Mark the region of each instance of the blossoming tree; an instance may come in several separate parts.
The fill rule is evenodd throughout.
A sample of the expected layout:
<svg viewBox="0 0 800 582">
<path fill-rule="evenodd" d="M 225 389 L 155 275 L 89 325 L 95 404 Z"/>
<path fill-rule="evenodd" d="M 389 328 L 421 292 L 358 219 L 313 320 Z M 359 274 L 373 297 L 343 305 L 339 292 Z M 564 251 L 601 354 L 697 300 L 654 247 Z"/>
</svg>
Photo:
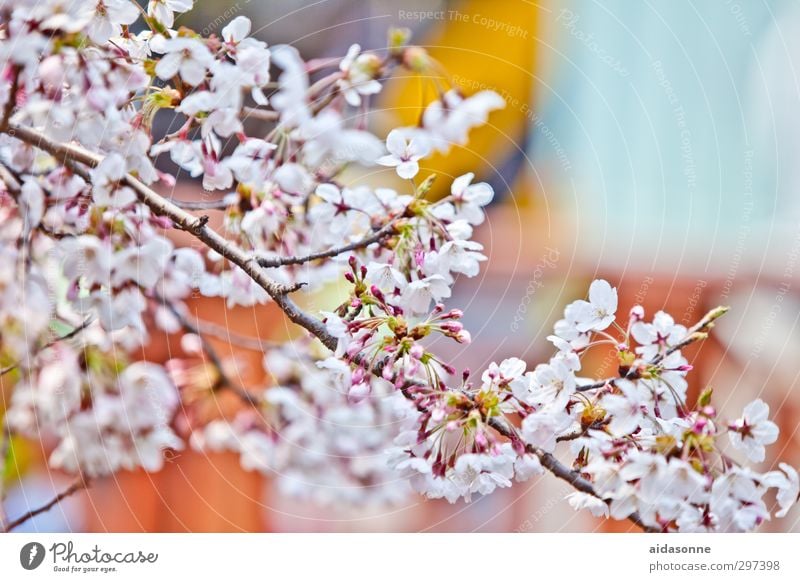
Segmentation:
<svg viewBox="0 0 800 582">
<path fill-rule="evenodd" d="M 772 517 L 765 492 L 776 489 L 777 515 L 785 514 L 798 497 L 798 473 L 786 464 L 765 474 L 740 462 L 760 462 L 779 434 L 765 403 L 756 399 L 733 421 L 719 418 L 706 390 L 695 404 L 686 401 L 688 365 L 680 350 L 705 337 L 725 308 L 714 309 L 688 330 L 661 311 L 648 318 L 641 307 L 618 315 L 616 288 L 598 279 L 583 298 L 568 305 L 552 336 L 553 358 L 534 367 L 512 357 L 475 374 L 458 370 L 433 352 L 433 339 L 469 343 L 459 310 L 444 305 L 458 276 L 476 276 L 485 257 L 471 237 L 494 193 L 470 173 L 453 179 L 448 197 L 434 202 L 425 198 L 434 177 L 420 171 L 419 160 L 466 143 L 471 128 L 483 124 L 504 101 L 490 90 L 467 96 L 452 88 L 421 108 L 418 125 L 393 129 L 384 140 L 367 129 L 368 107 L 387 75 L 397 68 L 424 74 L 438 67 L 424 50 L 406 44 L 407 32 L 392 29 L 386 51 L 363 52 L 354 44 L 343 59 L 304 61 L 292 46 L 270 46 L 250 36 L 251 22 L 241 15 L 208 39 L 174 24 L 174 13 L 190 10 L 191 0 L 151 0 L 145 12 L 129 0 L 13 0 L 0 7 L 0 362 L 4 385 L 12 385 L 3 420 L 5 447 L 11 434 L 55 440 L 49 465 L 79 476 L 71 492 L 95 478 L 129 469 L 160 470 L 167 448 L 237 451 L 243 467 L 273 476 L 287 493 L 324 501 L 392 503 L 413 490 L 457 503 L 547 472 L 575 487 L 568 500 L 575 508 L 632 522 L 649 531 L 747 531 Z M 184 301 L 195 292 L 224 299 L 229 307 L 274 304 L 305 333 L 287 343 L 262 345 L 271 386 L 247 390 L 229 379 L 202 326 L 190 317 Z M 147 362 L 136 358 L 154 330 L 183 335 L 183 345 L 214 367 L 213 381 L 202 381 L 187 361 Z M 614 346 L 620 363 L 617 377 L 593 379 L 580 376 L 582 355 L 599 345 Z M 191 203 L 171 199 L 175 177 L 161 171 L 165 159 L 220 195 Z M 294 299 L 334 280 L 347 286 L 347 299 L 318 312 L 300 309 Z M 191 411 L 197 401 L 230 390 L 242 400 L 234 416 L 207 421 Z M 353 166 L 393 168 L 406 186 L 400 190 L 347 178 L 343 171 Z M 170 110 L 181 126 L 169 135 L 153 135 L 154 116 Z M 180 229 L 198 241 L 192 248 L 174 246 L 169 231 Z M 224 210 L 224 233 L 209 227 L 205 209 Z M 3 523 L 11 530 L 37 511 Z"/>
</svg>

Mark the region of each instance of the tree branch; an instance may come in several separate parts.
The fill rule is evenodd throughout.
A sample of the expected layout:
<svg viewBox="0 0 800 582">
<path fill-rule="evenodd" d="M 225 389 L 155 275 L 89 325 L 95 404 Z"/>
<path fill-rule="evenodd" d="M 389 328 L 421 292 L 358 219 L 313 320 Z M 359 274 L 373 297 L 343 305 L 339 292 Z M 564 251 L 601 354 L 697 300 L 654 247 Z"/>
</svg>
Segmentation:
<svg viewBox="0 0 800 582">
<path fill-rule="evenodd" d="M 221 388 L 227 389 L 238 396 L 242 401 L 253 406 L 257 407 L 261 404 L 258 398 L 231 380 L 224 370 L 222 361 L 215 348 L 207 339 L 197 325 L 193 324 L 188 318 L 184 316 L 176 306 L 160 297 L 157 300 L 164 305 L 177 318 L 183 328 L 189 333 L 197 335 L 200 339 L 204 351 L 216 370 L 218 377 L 212 389 L 217 390 Z"/>
<path fill-rule="evenodd" d="M 7 516 L 6 516 L 3 503 L 5 498 L 5 470 L 8 453 L 10 449 L 11 433 L 4 417 L 0 425 L 0 530 L 4 530 Z"/>
<path fill-rule="evenodd" d="M 282 266 L 302 264 L 316 260 L 327 258 L 335 257 L 350 251 L 364 248 L 390 235 L 394 230 L 394 221 L 391 221 L 372 234 L 352 243 L 303 256 L 281 257 L 261 257 L 257 259 L 260 266 L 267 268 L 273 268 Z"/>
<path fill-rule="evenodd" d="M 231 204 L 224 198 L 216 200 L 203 201 L 193 200 L 177 200 L 173 198 L 172 202 L 178 206 L 186 210 L 221 210 L 227 208 Z"/>
<path fill-rule="evenodd" d="M 11 66 L 12 82 L 8 96 L 7 101 L 4 106 L 0 120 L 0 132 L 4 132 L 9 126 L 10 119 L 14 108 L 16 106 L 17 94 L 19 90 L 19 84 L 22 67 L 17 64 Z"/>
<path fill-rule="evenodd" d="M 567 482 L 577 490 L 602 500 L 607 503 L 608 501 L 598 494 L 591 482 L 584 478 L 577 472 L 564 465 L 552 454 L 528 444 L 525 447 L 527 452 L 538 457 L 543 467 L 556 477 Z M 496 417 L 488 418 L 488 424 L 499 433 L 514 442 L 522 441 L 514 428 Z M 659 532 L 660 530 L 644 524 L 636 511 L 626 518 L 646 532 L 651 533 Z"/>
<path fill-rule="evenodd" d="M 208 217 L 196 217 L 158 194 L 132 175 L 126 174 L 122 180 L 134 190 L 139 201 L 149 207 L 154 214 L 170 219 L 176 227 L 187 232 L 240 268 L 269 295 L 291 321 L 299 325 L 315 336 L 327 347 L 333 351 L 337 344 L 337 339 L 331 335 L 321 321 L 301 310 L 291 299 L 288 294 L 297 289 L 297 285 L 287 287 L 270 279 L 251 255 L 218 233 L 207 225 Z M 102 157 L 76 145 L 59 143 L 52 140 L 39 131 L 16 124 L 11 124 L 9 135 L 45 151 L 52 155 L 62 163 L 68 160 L 73 160 L 94 168 L 102 161 Z"/>
<path fill-rule="evenodd" d="M 76 481 L 45 504 L 39 507 L 29 511 L 5 525 L 3 531 L 7 533 L 18 527 L 38 515 L 46 512 L 66 498 L 81 490 L 88 488 L 90 483 L 88 478 L 79 477 Z"/>
<path fill-rule="evenodd" d="M 257 351 L 261 352 L 278 347 L 280 344 L 271 340 L 262 339 L 243 334 L 233 331 L 228 327 L 204 320 L 198 319 L 196 323 L 199 331 L 203 334 L 212 336 L 220 340 L 228 342 L 233 345 L 253 351 Z"/>
<path fill-rule="evenodd" d="M 688 329 L 684 338 L 648 362 L 649 365 L 656 366 L 671 354 L 695 342 L 705 340 L 708 336 L 707 331 L 713 328 L 715 321 L 729 311 L 729 307 L 725 306 L 718 306 L 707 313 L 695 325 Z M 595 382 L 576 387 L 576 391 L 583 392 L 603 387 L 607 385 L 614 385 L 617 381 L 622 379 L 633 380 L 640 378 L 640 371 L 634 367 L 626 375 L 608 378 Z"/>
<path fill-rule="evenodd" d="M 21 186 L 19 182 L 12 172 L 4 165 L 0 162 L 0 181 L 2 181 L 7 191 L 14 197 L 20 192 Z"/>
<path fill-rule="evenodd" d="M 73 338 L 89 326 L 93 319 L 91 315 L 79 325 L 69 332 L 50 341 L 43 345 L 38 351 L 42 351 L 52 346 L 61 341 L 65 341 Z M 14 370 L 20 366 L 20 360 L 4 368 L 0 369 L 0 377 Z"/>
</svg>

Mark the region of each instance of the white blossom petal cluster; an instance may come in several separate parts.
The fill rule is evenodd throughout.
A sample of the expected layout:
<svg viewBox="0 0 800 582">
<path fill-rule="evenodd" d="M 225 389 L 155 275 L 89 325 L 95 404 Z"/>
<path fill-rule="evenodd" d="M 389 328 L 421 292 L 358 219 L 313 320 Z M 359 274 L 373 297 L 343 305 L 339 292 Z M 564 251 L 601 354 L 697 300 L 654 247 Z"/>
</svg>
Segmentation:
<svg viewBox="0 0 800 582">
<path fill-rule="evenodd" d="M 397 503 L 407 498 L 411 487 L 388 465 L 385 451 L 400 428 L 414 426 L 413 405 L 382 379 L 365 379 L 363 384 L 369 386 L 368 394 L 354 399 L 353 382 L 349 366 L 334 358 L 315 361 L 298 357 L 299 344 L 289 344 L 265 356 L 264 368 L 275 385 L 265 391 L 261 410 L 242 410 L 232 419 L 213 420 L 192 436 L 191 445 L 200 450 L 209 451 L 231 450 L 238 453 L 245 469 L 261 472 L 275 479 L 279 490 L 289 495 L 324 505 L 384 505 Z"/>
</svg>

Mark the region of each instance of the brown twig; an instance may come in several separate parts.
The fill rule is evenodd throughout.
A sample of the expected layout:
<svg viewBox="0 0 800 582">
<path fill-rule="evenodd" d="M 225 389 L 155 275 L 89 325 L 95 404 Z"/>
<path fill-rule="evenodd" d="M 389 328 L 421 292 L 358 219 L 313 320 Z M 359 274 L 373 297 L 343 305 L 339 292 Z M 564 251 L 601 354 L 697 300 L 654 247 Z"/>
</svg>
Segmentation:
<svg viewBox="0 0 800 582">
<path fill-rule="evenodd" d="M 173 198 L 172 202 L 178 206 L 186 210 L 221 210 L 227 208 L 230 204 L 223 198 L 216 200 L 205 201 L 191 200 L 177 200 Z"/>
<path fill-rule="evenodd" d="M 52 346 L 61 341 L 65 341 L 73 338 L 89 326 L 93 319 L 92 317 L 88 317 L 86 320 L 69 332 L 50 341 L 43 345 L 38 351 L 42 351 Z M 20 366 L 20 360 L 4 368 L 0 369 L 0 377 L 14 370 Z"/>
<path fill-rule="evenodd" d="M 8 453 L 10 449 L 11 432 L 4 418 L 0 424 L 0 530 L 5 529 L 6 517 L 3 503 L 5 498 L 5 469 Z"/>
<path fill-rule="evenodd" d="M 21 186 L 19 182 L 12 172 L 4 165 L 0 162 L 0 181 L 2 181 L 9 193 L 14 197 L 20 192 Z"/>
<path fill-rule="evenodd" d="M 0 120 L 0 132 L 5 132 L 8 128 L 13 110 L 16 105 L 17 94 L 19 89 L 19 83 L 22 66 L 15 64 L 11 66 L 12 82 L 6 103 L 5 103 Z"/>
<path fill-rule="evenodd" d="M 394 231 L 394 222 L 391 221 L 372 234 L 352 243 L 303 256 L 281 257 L 261 257 L 257 259 L 260 266 L 267 268 L 271 268 L 290 265 L 304 264 L 316 260 L 327 258 L 335 257 L 350 251 L 361 249 L 379 241 L 388 236 Z"/>
<path fill-rule="evenodd" d="M 176 306 L 162 298 L 158 297 L 158 301 L 166 307 L 178 320 L 185 331 L 197 335 L 200 339 L 204 351 L 217 373 L 217 379 L 212 389 L 215 390 L 222 389 L 226 389 L 237 395 L 240 399 L 246 403 L 256 407 L 260 405 L 259 399 L 248 391 L 231 380 L 224 370 L 221 358 L 214 347 L 203 334 L 199 327 L 190 321 Z"/>
<path fill-rule="evenodd" d="M 725 306 L 718 306 L 707 313 L 695 325 L 688 329 L 684 338 L 650 360 L 647 364 L 652 366 L 656 366 L 663 361 L 666 357 L 687 346 L 707 338 L 708 336 L 707 331 L 713 327 L 715 321 L 729 311 L 729 307 Z M 630 380 L 635 380 L 641 378 L 641 372 L 636 368 L 632 368 L 626 375 L 608 378 L 595 382 L 577 387 L 576 391 L 583 392 L 603 387 L 607 385 L 614 385 L 617 381 L 625 379 Z"/>
<path fill-rule="evenodd" d="M 81 490 L 88 488 L 90 483 L 88 478 L 80 477 L 66 489 L 58 494 L 44 505 L 29 511 L 5 525 L 3 530 L 6 534 L 24 523 L 40 514 L 45 513 L 66 498 Z"/>
<path fill-rule="evenodd" d="M 246 335 L 232 330 L 229 327 L 198 319 L 197 322 L 197 327 L 201 334 L 208 335 L 237 346 L 253 351 L 257 351 L 261 352 L 278 347 L 280 343 Z"/>
<path fill-rule="evenodd" d="M 607 502 L 594 488 L 593 484 L 575 471 L 562 464 L 554 455 L 528 444 L 525 448 L 528 453 L 536 455 L 539 459 L 543 467 L 556 477 L 567 482 L 577 490 Z M 521 439 L 515 428 L 496 417 L 488 419 L 488 424 L 500 434 L 513 441 L 519 442 Z M 661 531 L 643 523 L 638 513 L 634 512 L 626 518 L 649 534 Z"/>
</svg>

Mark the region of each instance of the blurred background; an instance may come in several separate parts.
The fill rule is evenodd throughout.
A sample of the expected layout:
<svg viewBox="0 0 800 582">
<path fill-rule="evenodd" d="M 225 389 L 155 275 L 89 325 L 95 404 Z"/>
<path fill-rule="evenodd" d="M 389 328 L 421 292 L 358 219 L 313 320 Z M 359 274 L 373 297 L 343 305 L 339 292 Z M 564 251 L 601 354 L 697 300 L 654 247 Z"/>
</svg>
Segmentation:
<svg viewBox="0 0 800 582">
<path fill-rule="evenodd" d="M 781 440 L 768 448 L 765 471 L 781 460 L 800 465 L 800 158 L 800 3 L 786 0 L 643 1 L 577 0 L 538 3 L 525 0 L 273 0 L 269 2 L 206 0 L 177 21 L 206 35 L 217 32 L 239 14 L 252 18 L 254 35 L 270 44 L 292 43 L 307 57 L 342 56 L 354 41 L 369 49 L 383 47 L 389 26 L 412 28 L 414 43 L 426 47 L 450 74 L 440 79 L 401 77 L 386 82 L 372 123 L 383 129 L 415 122 L 421 105 L 435 97 L 435 82 L 458 87 L 466 94 L 491 88 L 506 98 L 507 108 L 491 116 L 489 126 L 474 132 L 469 146 L 431 160 L 423 169 L 454 177 L 470 170 L 495 187 L 496 199 L 477 235 L 490 258 L 478 278 L 460 280 L 449 305 L 464 309 L 474 343 L 448 352 L 458 367 L 482 368 L 491 361 L 517 355 L 533 364 L 550 356 L 546 336 L 566 303 L 584 295 L 591 279 L 603 276 L 620 290 L 621 313 L 640 302 L 650 315 L 663 308 L 687 326 L 719 303 L 733 307 L 708 341 L 686 353 L 694 367 L 689 398 L 711 385 L 723 415 L 734 416 L 754 397 L 765 399 L 781 429 Z M 203 455 L 186 451 L 176 454 L 159 474 L 122 473 L 99 482 L 20 528 L 29 531 L 628 531 L 628 523 L 612 523 L 575 513 L 563 499 L 571 488 L 547 475 L 463 505 L 412 497 L 393 507 L 318 507 L 279 495 L 268 478 L 242 470 L 235 455 Z M 46 445 L 15 442 L 9 463 L 7 510 L 11 517 L 48 500 L 71 480 L 45 469 Z M 192 305 L 201 318 L 249 336 L 283 338 L 284 325 L 271 307 L 226 311 L 214 300 L 198 299 Z M 214 342 L 217 348 L 242 363 L 242 377 L 260 368 L 261 352 Z M 800 531 L 800 511 L 795 508 L 786 518 L 762 525 L 762 531 Z M 180 350 L 165 337 L 153 345 L 146 357 L 165 360 Z M 613 371 L 613 360 L 600 352 L 584 366 L 601 376 Z M 175 197 L 199 197 L 197 186 L 179 181 Z"/>
</svg>

